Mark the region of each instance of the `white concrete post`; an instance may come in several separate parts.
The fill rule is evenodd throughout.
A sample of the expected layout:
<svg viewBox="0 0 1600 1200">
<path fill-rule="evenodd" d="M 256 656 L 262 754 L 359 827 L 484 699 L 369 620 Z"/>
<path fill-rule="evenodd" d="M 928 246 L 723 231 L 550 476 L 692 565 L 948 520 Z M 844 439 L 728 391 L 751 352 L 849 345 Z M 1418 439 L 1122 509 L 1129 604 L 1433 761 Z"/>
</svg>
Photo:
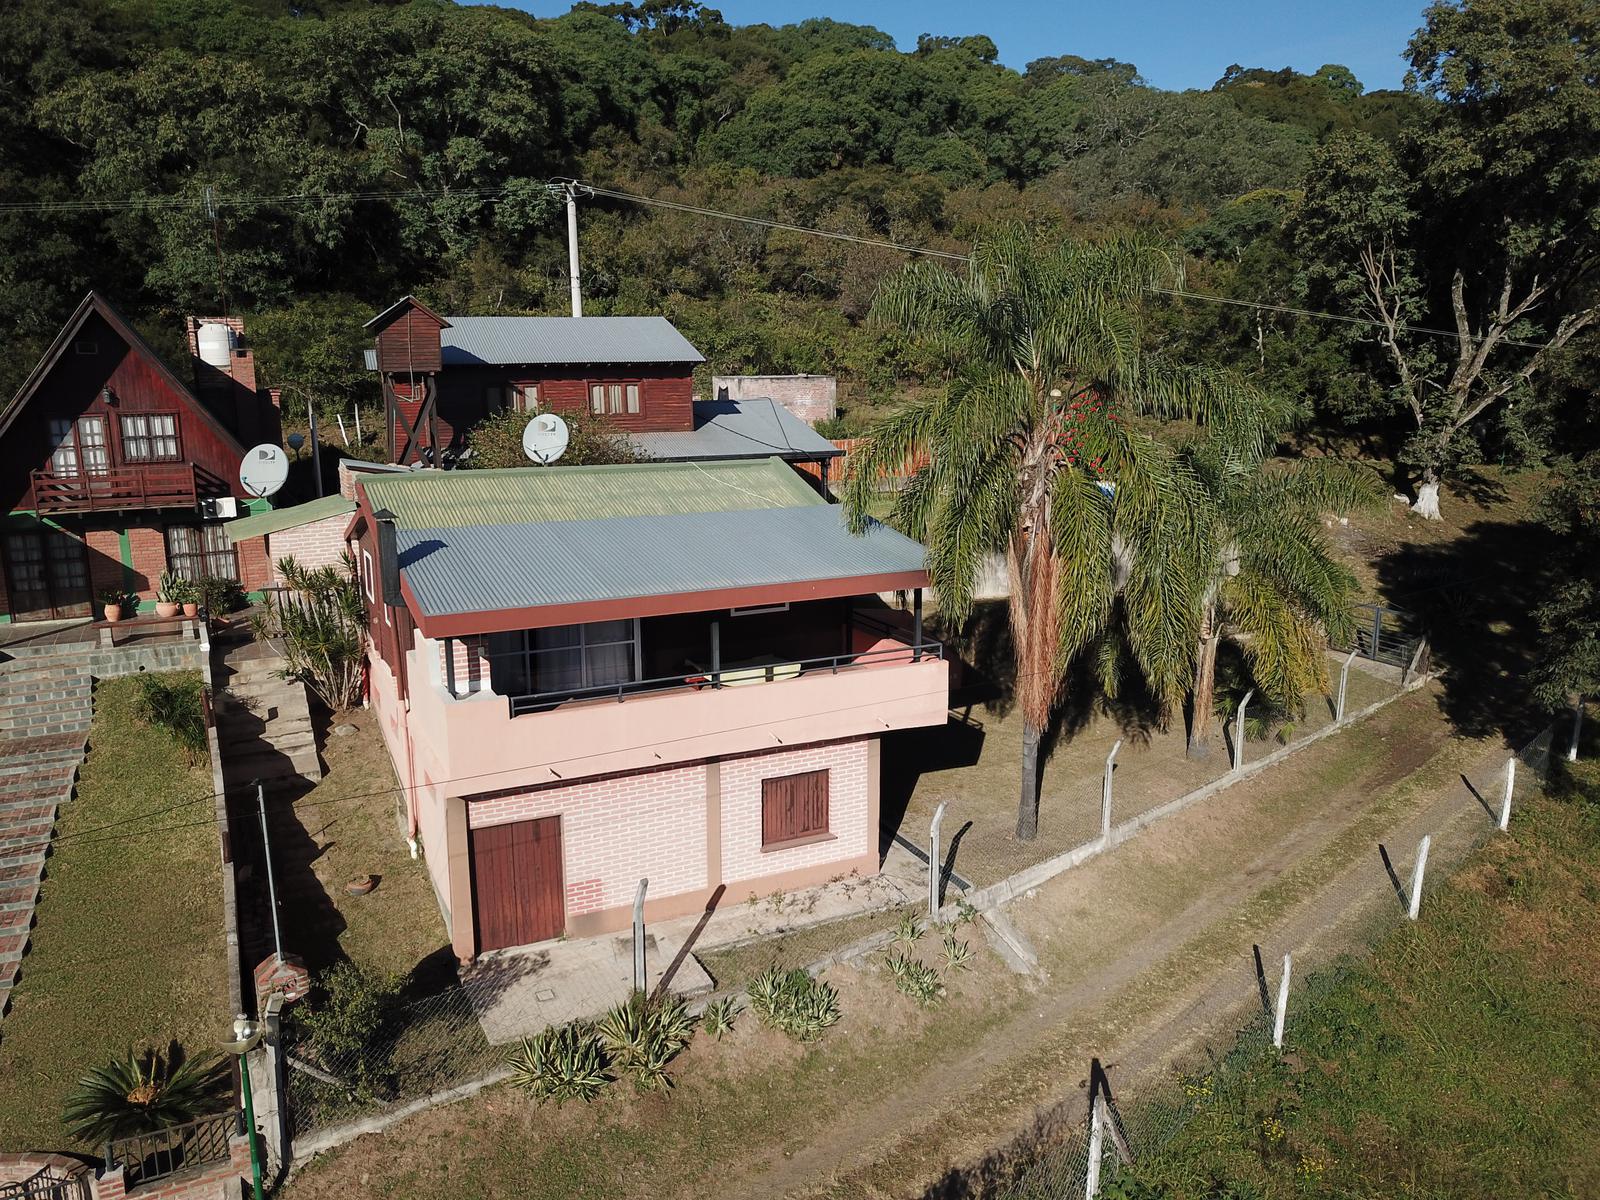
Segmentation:
<svg viewBox="0 0 1600 1200">
<path fill-rule="evenodd" d="M 1292 964 L 1291 954 L 1285 953 L 1274 1018 L 1273 1046 L 1280 1049 L 1283 1044 L 1287 1002 L 1291 976 Z"/>
<path fill-rule="evenodd" d="M 1507 830 L 1511 811 L 1515 784 L 1516 764 L 1516 756 L 1510 756 L 1507 761 L 1504 794 L 1501 812 L 1498 822 L 1498 829 L 1502 831 Z"/>
<path fill-rule="evenodd" d="M 1101 1166 L 1104 1147 L 1104 1124 L 1103 1099 L 1097 1090 L 1091 1097 L 1090 1134 L 1085 1195 L 1086 1200 L 1096 1200 L 1099 1189 Z"/>
<path fill-rule="evenodd" d="M 1245 695 L 1239 705 L 1236 716 L 1234 744 L 1234 759 L 1233 768 L 1236 772 L 1242 769 L 1244 762 L 1244 740 L 1246 711 L 1249 703 L 1254 693 L 1252 688 Z"/>
<path fill-rule="evenodd" d="M 929 919 L 936 919 L 940 908 L 940 830 L 943 816 L 946 809 L 946 802 L 941 802 L 937 807 L 930 824 L 929 841 Z"/>
<path fill-rule="evenodd" d="M 1423 882 L 1427 859 L 1431 841 L 1431 835 L 1425 835 L 1420 842 L 1411 880 L 1411 892 L 1408 918 L 1415 921 L 1419 916 Z"/>
<path fill-rule="evenodd" d="M 1584 711 L 1583 697 L 1579 696 L 1574 706 L 1574 714 L 1572 730 L 1567 756 L 1569 763 L 1577 761 Z"/>
<path fill-rule="evenodd" d="M 635 992 L 645 991 L 647 981 L 646 968 L 644 916 L 643 912 L 648 883 L 648 878 L 642 878 L 639 882 L 633 909 L 633 988 Z"/>
<path fill-rule="evenodd" d="M 1345 715 L 1348 679 L 1350 670 L 1358 651 L 1352 650 L 1342 666 L 1336 704 L 1336 723 L 1343 721 Z"/>
<path fill-rule="evenodd" d="M 1116 757 L 1123 742 L 1119 738 L 1111 748 L 1105 760 L 1102 793 L 1102 844 L 1108 844 L 1111 827 L 1114 765 Z"/>
<path fill-rule="evenodd" d="M 564 187 L 566 197 L 571 307 L 573 317 L 583 317 L 578 238 L 578 225 L 576 199 L 577 190 L 574 184 L 568 183 Z"/>
</svg>

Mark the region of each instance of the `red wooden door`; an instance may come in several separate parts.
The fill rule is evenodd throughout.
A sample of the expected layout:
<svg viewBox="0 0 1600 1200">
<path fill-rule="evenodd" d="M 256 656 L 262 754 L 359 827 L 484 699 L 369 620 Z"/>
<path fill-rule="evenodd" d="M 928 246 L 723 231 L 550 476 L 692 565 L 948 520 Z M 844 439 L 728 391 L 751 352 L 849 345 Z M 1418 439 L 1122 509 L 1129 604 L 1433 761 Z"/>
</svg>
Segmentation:
<svg viewBox="0 0 1600 1200">
<path fill-rule="evenodd" d="M 474 916 L 479 952 L 532 943 L 558 937 L 564 930 L 564 888 L 560 817 L 549 817 L 469 830 L 469 842 L 472 871 Z"/>
</svg>

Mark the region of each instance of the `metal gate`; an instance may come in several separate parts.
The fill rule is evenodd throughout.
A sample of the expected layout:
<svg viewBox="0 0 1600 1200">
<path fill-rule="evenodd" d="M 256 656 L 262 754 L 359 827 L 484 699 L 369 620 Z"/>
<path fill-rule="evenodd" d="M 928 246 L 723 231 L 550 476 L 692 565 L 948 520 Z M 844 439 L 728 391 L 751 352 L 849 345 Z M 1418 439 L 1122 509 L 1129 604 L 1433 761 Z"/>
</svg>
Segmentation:
<svg viewBox="0 0 1600 1200">
<path fill-rule="evenodd" d="M 1415 619 L 1412 614 L 1380 605 L 1356 605 L 1354 611 L 1356 630 L 1353 642 L 1344 649 L 1354 649 L 1361 657 L 1404 669 L 1409 666 L 1421 637 L 1414 631 Z"/>
</svg>

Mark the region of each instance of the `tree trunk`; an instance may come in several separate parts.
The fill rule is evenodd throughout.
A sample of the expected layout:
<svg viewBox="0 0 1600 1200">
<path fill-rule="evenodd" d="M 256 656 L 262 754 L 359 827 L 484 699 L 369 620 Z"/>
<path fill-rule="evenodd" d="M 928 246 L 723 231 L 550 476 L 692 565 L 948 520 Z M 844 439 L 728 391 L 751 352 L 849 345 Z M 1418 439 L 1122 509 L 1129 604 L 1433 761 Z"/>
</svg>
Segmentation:
<svg viewBox="0 0 1600 1200">
<path fill-rule="evenodd" d="M 1211 751 L 1210 735 L 1215 699 L 1215 671 L 1219 639 L 1209 621 L 1207 630 L 1200 639 L 1197 654 L 1190 733 L 1186 755 L 1191 759 L 1206 759 Z"/>
<path fill-rule="evenodd" d="M 1033 841 L 1037 836 L 1039 813 L 1039 784 L 1040 780 L 1038 754 L 1040 730 L 1025 719 L 1023 730 L 1021 786 L 1016 833 L 1018 841 Z"/>
</svg>

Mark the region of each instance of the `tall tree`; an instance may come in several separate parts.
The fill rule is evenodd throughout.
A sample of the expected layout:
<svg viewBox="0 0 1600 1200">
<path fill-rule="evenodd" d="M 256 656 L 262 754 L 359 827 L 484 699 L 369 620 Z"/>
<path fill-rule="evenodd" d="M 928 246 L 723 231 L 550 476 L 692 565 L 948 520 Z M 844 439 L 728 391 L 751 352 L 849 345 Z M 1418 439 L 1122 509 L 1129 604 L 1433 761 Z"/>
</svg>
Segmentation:
<svg viewBox="0 0 1600 1200">
<path fill-rule="evenodd" d="M 1393 150 L 1360 134 L 1333 140 L 1312 163 L 1298 225 L 1299 244 L 1311 260 L 1309 274 L 1319 291 L 1359 303 L 1379 324 L 1378 344 L 1394 383 L 1395 401 L 1412 425 L 1400 459 L 1417 473 L 1416 513 L 1437 520 L 1440 481 L 1473 447 L 1474 426 L 1497 406 L 1520 397 L 1570 339 L 1600 318 L 1593 291 L 1600 272 L 1596 219 L 1600 198 L 1600 9 L 1590 0 L 1438 0 L 1409 45 L 1408 87 L 1431 100 L 1426 117 Z M 1446 339 L 1414 328 L 1443 325 L 1450 331 Z"/>
<path fill-rule="evenodd" d="M 933 342 L 948 368 L 948 387 L 879 423 L 849 463 L 846 502 L 855 528 L 865 528 L 875 478 L 917 455 L 927 462 L 897 499 L 893 521 L 928 545 L 928 570 L 942 610 L 959 623 L 971 613 L 975 582 L 988 553 L 1003 553 L 1009 573 L 1011 630 L 1016 659 L 1016 695 L 1024 723 L 1017 838 L 1035 838 L 1039 820 L 1039 740 L 1059 699 L 1065 670 L 1072 657 L 1114 628 L 1154 694 L 1168 706 L 1183 697 L 1192 667 L 1194 594 L 1206 570 L 1204 497 L 1179 455 L 1135 424 L 1141 414 L 1182 414 L 1220 424 L 1249 424 L 1254 394 L 1229 375 L 1172 364 L 1142 354 L 1145 288 L 1173 277 L 1173 262 L 1165 252 L 1124 241 L 1087 244 L 1052 241 L 1037 231 L 1012 226 L 979 238 L 961 272 L 918 262 L 885 284 L 874 307 L 876 320 Z"/>
<path fill-rule="evenodd" d="M 1279 708 L 1293 712 L 1301 707 L 1305 694 L 1327 688 L 1325 650 L 1330 640 L 1343 640 L 1352 631 L 1349 605 L 1356 581 L 1328 546 L 1319 518 L 1324 512 L 1343 513 L 1381 505 L 1385 496 L 1371 472 L 1352 463 L 1312 458 L 1282 469 L 1271 469 L 1259 453 L 1260 442 L 1215 435 L 1186 447 L 1183 453 L 1210 499 L 1210 573 L 1202 583 L 1188 755 L 1193 759 L 1209 756 L 1218 649 L 1224 640 L 1233 640 L 1242 648 L 1256 686 Z"/>
<path fill-rule="evenodd" d="M 1553 709 L 1568 703 L 1571 696 L 1600 694 L 1600 451 L 1593 451 L 1579 461 L 1564 464 L 1556 484 L 1542 506 L 1541 521 L 1559 535 L 1558 552 L 1554 561 L 1554 585 L 1540 602 L 1535 612 L 1544 634 L 1539 663 L 1534 673 L 1535 695 Z"/>
</svg>

